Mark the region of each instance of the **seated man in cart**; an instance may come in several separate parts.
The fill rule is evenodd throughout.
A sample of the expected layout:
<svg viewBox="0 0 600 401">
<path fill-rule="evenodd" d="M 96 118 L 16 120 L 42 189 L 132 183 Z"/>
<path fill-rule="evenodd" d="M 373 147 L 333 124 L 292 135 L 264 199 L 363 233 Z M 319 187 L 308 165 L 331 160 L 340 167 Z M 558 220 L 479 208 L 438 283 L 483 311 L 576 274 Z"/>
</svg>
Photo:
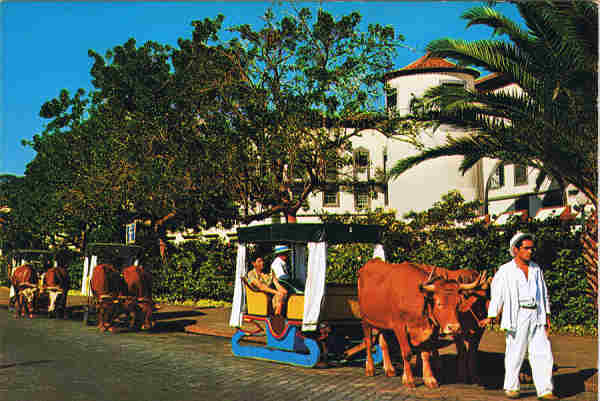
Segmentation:
<svg viewBox="0 0 600 401">
<path fill-rule="evenodd" d="M 264 259 L 258 255 L 252 264 L 254 268 L 247 273 L 246 278 L 248 284 L 256 289 L 272 295 L 272 304 L 275 315 L 281 315 L 282 313 L 283 307 L 287 298 L 287 291 L 279 282 L 273 270 L 268 273 L 263 273 L 264 265 Z"/>
<path fill-rule="evenodd" d="M 280 284 L 292 293 L 302 294 L 304 290 L 305 284 L 303 281 L 296 278 L 296 274 L 290 274 L 290 268 L 287 263 L 289 253 L 292 249 L 286 245 L 276 245 L 273 253 L 275 257 L 271 265 L 271 270 L 279 281 Z"/>
</svg>

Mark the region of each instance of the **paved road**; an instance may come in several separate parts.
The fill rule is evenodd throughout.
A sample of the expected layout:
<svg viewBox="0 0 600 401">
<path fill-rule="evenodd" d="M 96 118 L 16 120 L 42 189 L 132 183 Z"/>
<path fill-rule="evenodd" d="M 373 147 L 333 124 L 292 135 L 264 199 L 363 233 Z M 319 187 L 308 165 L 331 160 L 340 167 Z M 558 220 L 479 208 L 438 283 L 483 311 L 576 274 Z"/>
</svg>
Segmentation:
<svg viewBox="0 0 600 401">
<path fill-rule="evenodd" d="M 4 308 L 0 308 L 0 400 L 13 401 L 101 401 L 130 400 L 134 401 L 237 400 L 252 401 L 309 400 L 313 401 L 394 400 L 504 400 L 501 390 L 487 390 L 480 387 L 454 384 L 431 390 L 421 386 L 414 390 L 401 387 L 401 377 L 387 378 L 380 374 L 371 378 L 365 377 L 362 366 L 349 366 L 330 369 L 305 369 L 255 360 L 235 358 L 231 355 L 230 340 L 212 336 L 191 335 L 171 330 L 167 324 L 154 333 L 141 333 L 101 334 L 96 328 L 75 320 L 52 320 L 40 317 L 33 319 L 17 319 Z M 595 393 L 580 393 L 567 399 L 589 401 L 597 398 Z M 531 386 L 525 386 L 525 399 L 535 399 Z"/>
</svg>

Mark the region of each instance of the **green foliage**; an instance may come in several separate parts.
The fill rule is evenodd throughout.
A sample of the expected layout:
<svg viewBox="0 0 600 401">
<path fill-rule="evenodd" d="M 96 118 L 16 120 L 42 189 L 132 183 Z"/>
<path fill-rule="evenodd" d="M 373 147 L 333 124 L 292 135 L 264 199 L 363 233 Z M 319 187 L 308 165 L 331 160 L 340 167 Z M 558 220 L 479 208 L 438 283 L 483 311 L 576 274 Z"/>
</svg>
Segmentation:
<svg viewBox="0 0 600 401">
<path fill-rule="evenodd" d="M 166 264 L 156 264 L 152 270 L 154 279 L 153 290 L 153 295 L 172 301 L 182 302 L 188 300 L 194 300 L 207 299 L 230 301 L 233 296 L 233 279 L 235 267 L 235 248 L 230 245 L 219 240 L 208 242 L 192 241 L 181 244 L 172 254 Z"/>
<path fill-rule="evenodd" d="M 387 260 L 393 263 L 408 261 L 434 265 L 450 269 L 468 268 L 493 275 L 498 267 L 512 259 L 507 249 L 510 238 L 518 231 L 528 231 L 536 236 L 534 260 L 542 267 L 550 296 L 552 315 L 552 324 L 557 327 L 570 327 L 570 333 L 592 332 L 597 325 L 598 314 L 595 301 L 589 297 L 580 237 L 581 231 L 576 228 L 579 222 L 567 223 L 555 218 L 540 221 L 531 219 L 525 222 L 516 217 L 503 226 L 487 225 L 475 219 L 474 211 L 478 204 L 466 203 L 459 192 L 450 192 L 430 209 L 422 212 L 410 212 L 403 221 L 395 221 L 392 216 L 379 210 L 362 217 L 321 215 L 323 222 L 365 223 L 382 225 L 387 229 L 383 242 Z M 372 256 L 372 246 L 356 245 L 332 246 L 328 260 L 327 282 L 354 284 L 357 279 L 356 271 Z"/>
<path fill-rule="evenodd" d="M 328 268 L 326 274 L 326 282 L 344 284 L 356 284 L 357 280 L 357 272 L 372 256 L 373 249 L 371 245 L 363 244 L 339 244 L 341 245 L 330 246 L 328 252 Z"/>
</svg>

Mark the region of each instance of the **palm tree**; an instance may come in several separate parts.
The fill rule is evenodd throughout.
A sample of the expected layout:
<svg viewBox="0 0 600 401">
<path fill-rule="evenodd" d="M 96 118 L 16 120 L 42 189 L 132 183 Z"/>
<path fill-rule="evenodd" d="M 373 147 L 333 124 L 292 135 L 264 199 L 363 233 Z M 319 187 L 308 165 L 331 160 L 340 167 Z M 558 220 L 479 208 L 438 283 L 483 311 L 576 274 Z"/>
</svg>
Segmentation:
<svg viewBox="0 0 600 401">
<path fill-rule="evenodd" d="M 537 179 L 538 187 L 546 175 L 556 179 L 563 188 L 568 184 L 573 184 L 597 206 L 598 178 L 597 162 L 598 158 L 597 96 L 598 74 L 598 13 L 597 2 L 572 0 L 568 1 L 548 0 L 541 2 L 524 2 L 513 0 L 527 26 L 526 31 L 491 7 L 476 7 L 461 16 L 468 21 L 467 26 L 486 25 L 493 28 L 496 35 L 506 35 L 510 41 L 488 40 L 469 42 L 460 40 L 442 39 L 431 42 L 427 47 L 430 56 L 451 58 L 462 64 L 484 68 L 519 86 L 523 92 L 478 92 L 450 86 L 431 88 L 423 97 L 414 102 L 414 113 L 416 118 L 468 129 L 470 135 L 457 139 L 450 139 L 445 145 L 427 149 L 416 156 L 400 160 L 391 171 L 391 177 L 395 177 L 421 162 L 439 157 L 454 155 L 464 156 L 460 169 L 462 174 L 486 156 L 505 162 L 532 166 L 541 172 Z M 582 237 L 592 298 L 597 300 L 597 229 L 597 213 L 593 214 Z"/>
<path fill-rule="evenodd" d="M 476 7 L 461 16 L 468 21 L 467 26 L 484 25 L 492 27 L 495 35 L 506 35 L 511 41 L 493 40 L 467 41 L 448 39 L 432 41 L 427 47 L 430 56 L 451 58 L 462 64 L 484 68 L 518 85 L 524 91 L 507 93 L 478 92 L 452 86 L 431 88 L 418 103 L 420 112 L 414 117 L 469 129 L 471 135 L 458 139 L 452 139 L 442 146 L 426 149 L 416 156 L 400 160 L 391 171 L 391 177 L 395 177 L 421 162 L 442 156 L 459 155 L 465 156 L 460 169 L 463 173 L 485 157 L 535 167 L 541 172 L 541 177 L 550 176 L 563 185 L 571 183 L 596 204 L 597 198 L 597 97 L 598 21 L 597 4 L 585 1 L 559 1 L 549 0 L 542 2 L 522 2 L 514 1 L 527 26 L 527 32 L 491 7 Z"/>
</svg>

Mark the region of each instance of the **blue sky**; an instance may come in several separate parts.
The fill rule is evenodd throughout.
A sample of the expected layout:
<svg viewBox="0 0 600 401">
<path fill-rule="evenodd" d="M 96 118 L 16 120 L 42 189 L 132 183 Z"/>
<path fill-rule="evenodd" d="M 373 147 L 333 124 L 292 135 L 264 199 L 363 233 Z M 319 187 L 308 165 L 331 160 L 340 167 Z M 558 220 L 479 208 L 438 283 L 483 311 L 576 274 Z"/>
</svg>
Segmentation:
<svg viewBox="0 0 600 401">
<path fill-rule="evenodd" d="M 0 96 L 0 174 L 23 174 L 27 164 L 36 156 L 34 151 L 21 145 L 22 139 L 29 139 L 43 130 L 47 121 L 38 116 L 41 104 L 58 96 L 61 89 L 66 89 L 72 94 L 80 87 L 88 92 L 92 89 L 90 71 L 93 60 L 87 56 L 91 48 L 103 56 L 106 51 L 124 43 L 130 38 L 135 38 L 139 47 L 148 40 L 176 46 L 178 38 L 190 38 L 192 31 L 191 21 L 225 14 L 225 27 L 243 23 L 258 24 L 265 9 L 275 3 L 265 1 L 249 2 L 206 1 L 166 2 L 123 1 L 109 2 L 88 1 L 28 2 L 0 0 L 2 73 L 2 84 Z M 302 6 L 321 7 L 335 15 L 343 15 L 355 10 L 360 12 L 365 23 L 389 24 L 405 37 L 405 43 L 410 49 L 399 48 L 395 67 L 400 68 L 421 57 L 427 44 L 432 40 L 447 37 L 457 39 L 474 40 L 491 38 L 491 30 L 483 27 L 465 28 L 465 21 L 459 17 L 466 10 L 485 3 L 470 1 L 394 1 L 382 2 L 334 1 L 328 2 L 297 3 Z M 512 5 L 500 4 L 496 8 L 514 21 L 521 22 L 518 12 Z"/>
</svg>

